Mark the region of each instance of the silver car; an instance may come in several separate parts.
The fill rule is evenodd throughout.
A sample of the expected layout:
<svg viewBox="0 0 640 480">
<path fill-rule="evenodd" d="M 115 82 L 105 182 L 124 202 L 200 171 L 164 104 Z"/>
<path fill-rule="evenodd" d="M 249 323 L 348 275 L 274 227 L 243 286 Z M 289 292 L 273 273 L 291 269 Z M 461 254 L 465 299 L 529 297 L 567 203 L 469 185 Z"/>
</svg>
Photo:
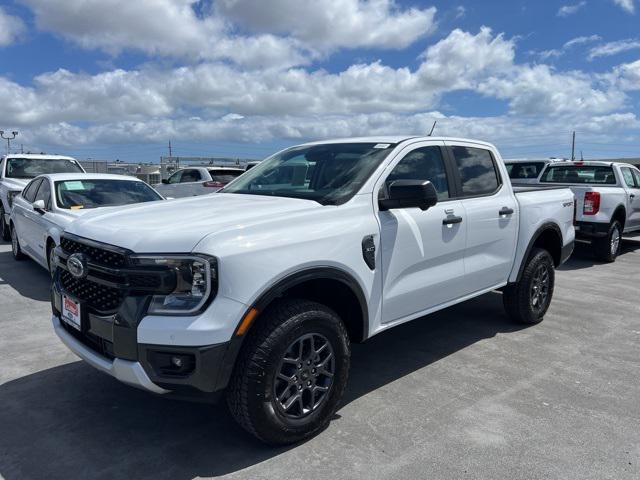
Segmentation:
<svg viewBox="0 0 640 480">
<path fill-rule="evenodd" d="M 241 168 L 229 167 L 189 167 L 177 171 L 167 179 L 163 180 L 161 184 L 154 185 L 157 191 L 166 197 L 175 198 L 203 195 L 216 192 L 225 186 L 229 182 L 242 174 L 245 170 Z"/>
</svg>

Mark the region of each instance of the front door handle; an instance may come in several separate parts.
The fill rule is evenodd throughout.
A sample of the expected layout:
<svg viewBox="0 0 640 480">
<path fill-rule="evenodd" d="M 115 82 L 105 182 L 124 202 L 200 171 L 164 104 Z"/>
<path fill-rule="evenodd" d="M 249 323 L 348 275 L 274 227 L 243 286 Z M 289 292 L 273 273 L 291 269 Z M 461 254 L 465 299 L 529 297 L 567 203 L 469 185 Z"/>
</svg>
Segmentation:
<svg viewBox="0 0 640 480">
<path fill-rule="evenodd" d="M 634 194 L 630 194 L 630 199 L 634 199 L 635 197 L 635 195 Z"/>
<path fill-rule="evenodd" d="M 462 222 L 463 218 L 459 216 L 451 215 L 443 219 L 443 225 L 449 225 L 458 224 Z"/>
<path fill-rule="evenodd" d="M 499 211 L 499 215 L 502 216 L 511 215 L 515 212 L 514 211 L 512 208 L 504 207 Z"/>
</svg>

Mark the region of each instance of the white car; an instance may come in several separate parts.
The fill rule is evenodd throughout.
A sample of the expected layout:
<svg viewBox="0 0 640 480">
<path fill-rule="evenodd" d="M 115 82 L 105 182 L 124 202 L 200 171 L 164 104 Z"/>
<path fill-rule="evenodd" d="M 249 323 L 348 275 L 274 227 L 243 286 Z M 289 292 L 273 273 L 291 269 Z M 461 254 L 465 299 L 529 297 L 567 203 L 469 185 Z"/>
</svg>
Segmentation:
<svg viewBox="0 0 640 480">
<path fill-rule="evenodd" d="M 11 154 L 3 156 L 0 162 L 0 236 L 6 241 L 10 240 L 9 221 L 13 200 L 23 189 L 30 180 L 41 174 L 54 173 L 83 173 L 84 170 L 77 160 L 71 157 L 59 155 L 31 154 Z"/>
<path fill-rule="evenodd" d="M 276 444 L 296 442 L 322 430 L 336 413 L 349 373 L 351 342 L 362 342 L 383 331 L 446 307 L 501 288 L 507 315 L 515 321 L 531 325 L 543 320 L 554 291 L 554 269 L 572 253 L 574 196 L 568 188 L 513 190 L 499 152 L 490 144 L 479 141 L 432 137 L 372 137 L 318 142 L 288 148 L 261 162 L 215 195 L 181 199 L 79 218 L 68 227 L 56 252 L 57 267 L 52 290 L 52 325 L 63 343 L 92 366 L 128 384 L 159 394 L 206 395 L 225 390 L 231 413 L 246 430 L 265 442 Z M 381 343 L 378 355 L 387 355 Z"/>
<path fill-rule="evenodd" d="M 559 185 L 571 188 L 576 198 L 576 235 L 579 240 L 590 243 L 597 258 L 607 262 L 614 262 L 620 251 L 622 235 L 640 232 L 640 171 L 635 165 L 599 161 L 556 162 L 547 166 L 540 177 L 540 185 Z"/>
<path fill-rule="evenodd" d="M 41 175 L 32 180 L 14 200 L 9 223 L 14 259 L 21 260 L 25 254 L 53 273 L 53 250 L 60 242 L 60 237 L 63 231 L 73 220 L 99 207 L 110 207 L 162 200 L 162 196 L 143 181 L 133 177 L 105 174 L 66 173 Z"/>
<path fill-rule="evenodd" d="M 173 174 L 167 179 L 163 180 L 161 184 L 154 185 L 154 188 L 165 197 L 178 198 L 214 193 L 218 191 L 231 181 L 242 174 L 245 170 L 241 168 L 227 167 L 192 167 L 179 170 Z"/>
</svg>

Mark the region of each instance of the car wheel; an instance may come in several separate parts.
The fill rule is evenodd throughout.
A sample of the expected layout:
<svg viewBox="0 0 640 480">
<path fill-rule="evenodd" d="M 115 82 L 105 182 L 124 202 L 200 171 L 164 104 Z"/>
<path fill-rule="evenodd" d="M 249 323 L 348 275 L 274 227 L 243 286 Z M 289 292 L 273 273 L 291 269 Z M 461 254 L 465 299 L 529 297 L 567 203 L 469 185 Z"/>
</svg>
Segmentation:
<svg viewBox="0 0 640 480">
<path fill-rule="evenodd" d="M 291 444 L 313 436 L 326 427 L 337 408 L 347 381 L 350 362 L 350 344 L 344 324 L 334 311 L 319 303 L 303 300 L 287 300 L 279 302 L 265 312 L 260 322 L 245 341 L 234 370 L 227 393 L 227 402 L 232 415 L 243 428 L 263 442 L 276 445 Z"/>
<path fill-rule="evenodd" d="M 3 206 L 2 206 L 0 202 L 0 235 L 2 236 L 2 240 L 6 241 L 10 241 L 11 239 L 10 229 L 5 220 L 5 214 Z"/>
<path fill-rule="evenodd" d="M 21 260 L 24 258 L 24 254 L 22 253 L 17 234 L 15 227 L 11 224 L 10 230 L 11 234 L 12 252 L 15 260 Z"/>
<path fill-rule="evenodd" d="M 550 305 L 554 290 L 555 274 L 553 259 L 547 250 L 537 248 L 532 251 L 519 282 L 506 286 L 503 292 L 503 303 L 508 316 L 517 323 L 534 324 L 541 322 Z"/>
<path fill-rule="evenodd" d="M 600 260 L 606 262 L 614 262 L 619 254 L 621 246 L 622 233 L 623 229 L 621 224 L 618 220 L 614 220 L 610 225 L 606 237 L 595 239 L 593 247 L 595 256 Z"/>
<path fill-rule="evenodd" d="M 54 257 L 53 253 L 56 246 L 53 242 L 50 242 L 48 247 L 47 250 L 47 263 L 50 275 L 51 275 L 52 279 L 54 275 L 56 270 L 56 266 L 54 261 Z"/>
</svg>

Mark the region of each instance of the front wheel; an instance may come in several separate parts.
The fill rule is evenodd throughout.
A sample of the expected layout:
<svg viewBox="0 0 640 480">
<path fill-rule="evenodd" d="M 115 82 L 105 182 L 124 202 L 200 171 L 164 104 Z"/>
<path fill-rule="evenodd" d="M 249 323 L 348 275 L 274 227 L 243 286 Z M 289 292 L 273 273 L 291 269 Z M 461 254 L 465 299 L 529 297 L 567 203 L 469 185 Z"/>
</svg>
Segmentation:
<svg viewBox="0 0 640 480">
<path fill-rule="evenodd" d="M 2 205 L 0 200 L 0 235 L 4 241 L 9 241 L 11 238 L 10 230 L 9 227 L 6 222 L 5 217 L 4 207 Z"/>
<path fill-rule="evenodd" d="M 320 303 L 303 300 L 283 300 L 269 309 L 246 341 L 240 354 L 227 393 L 227 403 L 234 418 L 247 431 L 266 443 L 277 445 L 291 444 L 312 436 L 324 429 L 337 409 L 347 381 L 350 362 L 350 347 L 347 333 L 343 323 L 336 313 Z"/>
<path fill-rule="evenodd" d="M 25 258 L 22 252 L 19 242 L 18 236 L 15 227 L 11 224 L 10 231 L 11 233 L 12 251 L 14 259 L 19 261 Z"/>
<path fill-rule="evenodd" d="M 615 261 L 620 251 L 622 234 L 623 229 L 621 224 L 618 220 L 614 220 L 610 225 L 606 237 L 595 239 L 593 243 L 595 257 L 602 261 L 611 263 Z"/>
<path fill-rule="evenodd" d="M 555 273 L 553 259 L 547 250 L 537 248 L 532 251 L 519 281 L 506 287 L 503 292 L 503 303 L 508 316 L 517 323 L 534 324 L 541 322 L 550 305 L 553 294 L 555 278 Z"/>
</svg>

